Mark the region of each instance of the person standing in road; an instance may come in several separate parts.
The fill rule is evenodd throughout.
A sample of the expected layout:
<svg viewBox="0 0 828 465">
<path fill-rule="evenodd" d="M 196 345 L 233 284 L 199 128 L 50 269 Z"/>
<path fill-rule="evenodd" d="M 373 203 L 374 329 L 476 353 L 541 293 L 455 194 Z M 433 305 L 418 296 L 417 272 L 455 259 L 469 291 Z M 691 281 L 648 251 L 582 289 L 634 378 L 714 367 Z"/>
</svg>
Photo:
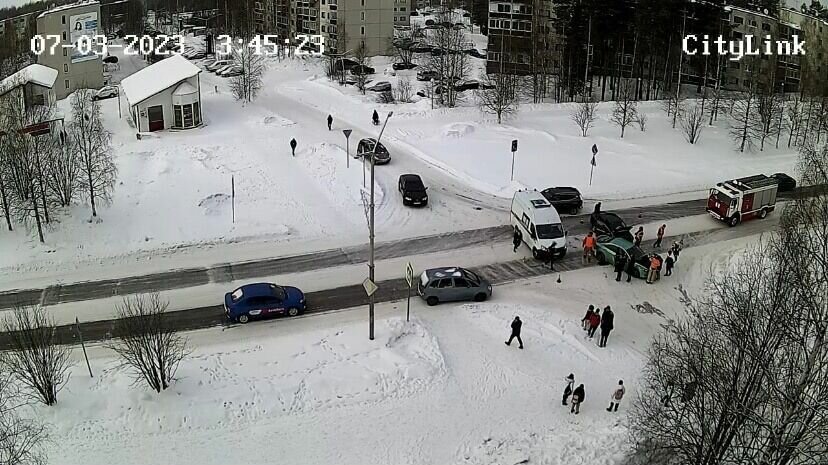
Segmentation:
<svg viewBox="0 0 828 465">
<path fill-rule="evenodd" d="M 596 239 L 591 230 L 584 239 L 582 243 L 583 249 L 583 256 L 582 261 L 586 263 L 590 263 L 592 258 L 595 254 L 594 250 L 595 250 Z"/>
<path fill-rule="evenodd" d="M 621 281 L 622 273 L 626 269 L 627 263 L 627 257 L 626 253 L 622 252 L 616 255 L 615 259 L 614 270 L 616 273 L 616 281 L 619 282 Z"/>
<path fill-rule="evenodd" d="M 514 227 L 513 240 L 513 252 L 516 253 L 522 242 L 522 233 L 518 227 Z"/>
<path fill-rule="evenodd" d="M 657 269 L 659 264 L 655 254 L 650 256 L 650 263 L 649 270 L 647 278 L 647 284 L 653 284 L 657 273 Z"/>
<path fill-rule="evenodd" d="M 296 157 L 295 156 L 295 151 L 297 146 L 297 142 L 295 138 L 294 138 L 290 141 L 290 145 L 292 152 L 292 156 Z"/>
<path fill-rule="evenodd" d="M 662 244 L 663 237 L 665 233 L 666 228 L 666 224 L 662 224 L 659 228 L 657 232 L 657 239 L 652 247 L 656 248 L 660 248 Z"/>
<path fill-rule="evenodd" d="M 563 395 L 562 401 L 562 405 L 566 406 L 568 398 L 572 395 L 574 383 L 574 374 L 571 373 L 565 378 L 566 384 Z"/>
<path fill-rule="evenodd" d="M 639 226 L 639 228 L 636 232 L 634 236 L 634 245 L 636 246 L 640 246 L 643 239 L 644 233 L 643 226 Z"/>
<path fill-rule="evenodd" d="M 619 380 L 618 385 L 613 391 L 611 396 L 611 400 L 609 406 L 606 410 L 609 412 L 613 411 L 617 413 L 620 402 L 623 398 L 625 394 L 625 388 L 623 384 L 623 380 Z"/>
<path fill-rule="evenodd" d="M 671 276 L 674 263 L 673 253 L 672 250 L 667 252 L 669 253 L 668 254 L 666 259 L 665 260 L 665 276 Z"/>
<path fill-rule="evenodd" d="M 585 393 L 584 385 L 580 384 L 573 392 L 572 401 L 572 406 L 570 412 L 571 413 L 579 414 L 580 404 L 584 401 Z"/>
<path fill-rule="evenodd" d="M 600 309 L 596 308 L 594 312 L 590 316 L 590 321 L 589 319 L 590 327 L 588 334 L 588 338 L 593 338 L 595 333 L 597 329 L 600 325 L 601 321 Z"/>
<path fill-rule="evenodd" d="M 329 114 L 327 118 L 327 125 L 330 132 L 332 129 L 333 118 L 332 115 Z"/>
<path fill-rule="evenodd" d="M 610 333 L 614 328 L 614 314 L 611 309 L 610 306 L 606 306 L 602 315 L 600 323 L 601 331 L 601 335 L 599 341 L 599 347 L 606 347 L 606 343 Z"/>
<path fill-rule="evenodd" d="M 374 125 L 379 125 L 379 116 L 376 110 L 374 110 L 373 113 L 372 117 L 372 121 Z"/>
<path fill-rule="evenodd" d="M 513 339 L 517 338 L 519 344 L 519 348 L 522 349 L 524 348 L 522 340 L 520 335 L 522 326 L 522 322 L 517 315 L 511 324 L 511 334 L 509 339 L 504 343 L 508 346 L 510 345 Z"/>
<path fill-rule="evenodd" d="M 582 326 L 585 331 L 589 331 L 590 327 L 590 320 L 591 316 L 594 311 L 595 307 L 594 305 L 589 305 L 588 309 L 583 319 L 582 320 Z"/>
<path fill-rule="evenodd" d="M 673 243 L 671 250 L 673 253 L 674 259 L 674 263 L 678 262 L 679 255 L 682 249 L 682 246 L 681 241 L 678 241 Z"/>
</svg>

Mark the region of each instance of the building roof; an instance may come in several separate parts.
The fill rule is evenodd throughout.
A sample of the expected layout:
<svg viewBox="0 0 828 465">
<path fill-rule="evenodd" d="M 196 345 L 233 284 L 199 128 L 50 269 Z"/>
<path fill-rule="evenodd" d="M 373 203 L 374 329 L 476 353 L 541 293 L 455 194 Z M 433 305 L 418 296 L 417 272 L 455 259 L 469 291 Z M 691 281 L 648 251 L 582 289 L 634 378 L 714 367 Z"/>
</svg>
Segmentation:
<svg viewBox="0 0 828 465">
<path fill-rule="evenodd" d="M 38 18 L 42 18 L 52 13 L 68 10 L 80 7 L 99 5 L 99 0 L 82 0 L 75 3 L 68 4 L 56 7 L 49 10 L 45 11 L 39 15 L 38 14 Z"/>
<path fill-rule="evenodd" d="M 189 95 L 197 92 L 197 89 L 187 82 L 183 82 L 177 87 L 173 94 L 178 96 L 185 95 Z"/>
<path fill-rule="evenodd" d="M 39 64 L 32 64 L 9 76 L 0 83 L 0 95 L 4 94 L 16 87 L 30 83 L 49 88 L 53 88 L 58 75 L 58 71 L 52 68 Z"/>
<path fill-rule="evenodd" d="M 131 75 L 121 81 L 121 87 L 130 105 L 135 105 L 175 85 L 184 80 L 198 75 L 202 70 L 182 56 L 175 54 Z"/>
</svg>

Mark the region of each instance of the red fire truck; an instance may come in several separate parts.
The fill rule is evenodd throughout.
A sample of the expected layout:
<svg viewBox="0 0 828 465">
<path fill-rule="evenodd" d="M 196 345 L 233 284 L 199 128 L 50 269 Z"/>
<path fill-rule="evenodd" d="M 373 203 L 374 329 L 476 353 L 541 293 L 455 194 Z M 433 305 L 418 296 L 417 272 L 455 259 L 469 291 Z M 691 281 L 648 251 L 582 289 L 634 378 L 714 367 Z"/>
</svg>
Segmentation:
<svg viewBox="0 0 828 465">
<path fill-rule="evenodd" d="M 706 209 L 714 218 L 724 221 L 730 226 L 737 226 L 740 222 L 757 217 L 761 219 L 765 218 L 769 212 L 774 211 L 777 196 L 778 180 L 764 175 L 756 175 L 718 183 L 710 192 Z"/>
</svg>

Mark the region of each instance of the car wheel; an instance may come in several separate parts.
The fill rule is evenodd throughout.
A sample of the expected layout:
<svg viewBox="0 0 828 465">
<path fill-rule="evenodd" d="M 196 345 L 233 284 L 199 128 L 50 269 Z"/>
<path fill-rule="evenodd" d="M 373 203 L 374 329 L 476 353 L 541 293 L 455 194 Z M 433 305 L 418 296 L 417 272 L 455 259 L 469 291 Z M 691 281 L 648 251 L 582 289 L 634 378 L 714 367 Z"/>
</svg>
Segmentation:
<svg viewBox="0 0 828 465">
<path fill-rule="evenodd" d="M 290 307 L 287 311 L 287 314 L 292 317 L 298 316 L 300 312 L 298 308 L 294 307 Z"/>
<path fill-rule="evenodd" d="M 768 213 L 767 209 L 763 208 L 764 209 L 761 209 L 758 216 L 760 219 L 764 219 L 766 218 Z"/>
<path fill-rule="evenodd" d="M 486 300 L 487 299 L 487 295 L 484 293 L 479 293 L 474 297 L 474 301 L 478 302 L 482 302 Z"/>
<path fill-rule="evenodd" d="M 596 258 L 599 265 L 604 265 L 608 264 L 608 262 L 604 253 L 603 252 L 599 252 L 596 254 Z"/>
<path fill-rule="evenodd" d="M 242 314 L 244 315 L 240 315 L 238 318 L 239 323 L 245 324 L 248 323 L 249 319 L 249 316 L 246 314 Z"/>
<path fill-rule="evenodd" d="M 426 299 L 426 301 L 427 305 L 432 306 L 434 306 L 438 304 L 439 302 L 438 298 L 434 296 L 431 296 Z"/>
<path fill-rule="evenodd" d="M 579 213 L 580 209 L 580 207 L 576 206 L 572 208 L 570 212 L 572 215 L 576 215 Z"/>
<path fill-rule="evenodd" d="M 539 250 L 533 247 L 532 250 L 533 257 L 536 259 L 538 259 L 540 258 L 540 254 Z"/>
<path fill-rule="evenodd" d="M 740 218 L 738 214 L 734 215 L 729 219 L 728 224 L 730 227 L 734 227 L 738 225 L 740 222 Z"/>
</svg>

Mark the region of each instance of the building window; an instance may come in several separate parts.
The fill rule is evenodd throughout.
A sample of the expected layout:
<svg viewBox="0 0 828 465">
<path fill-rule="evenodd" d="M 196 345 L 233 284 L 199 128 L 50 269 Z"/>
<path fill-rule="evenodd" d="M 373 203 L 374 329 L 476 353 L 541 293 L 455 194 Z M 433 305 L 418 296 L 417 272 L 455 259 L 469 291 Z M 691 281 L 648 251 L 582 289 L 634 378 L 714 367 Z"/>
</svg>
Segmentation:
<svg viewBox="0 0 828 465">
<path fill-rule="evenodd" d="M 64 15 L 62 15 L 62 24 L 64 24 L 65 26 L 66 22 L 66 16 Z"/>
<path fill-rule="evenodd" d="M 70 72 L 69 71 L 69 69 L 68 64 L 64 64 L 63 66 L 65 74 L 66 73 Z"/>
<path fill-rule="evenodd" d="M 734 24 L 740 25 L 744 23 L 744 19 L 742 17 L 738 16 L 734 16 L 733 23 L 734 21 Z"/>
<path fill-rule="evenodd" d="M 365 12 L 361 12 L 361 20 L 364 21 L 365 21 Z"/>
<path fill-rule="evenodd" d="M 766 23 L 762 23 L 762 30 L 765 31 L 770 31 L 771 29 L 770 24 Z"/>
<path fill-rule="evenodd" d="M 361 0 L 361 6 L 365 6 L 365 0 Z"/>
<path fill-rule="evenodd" d="M 63 48 L 63 55 L 64 57 L 68 56 L 68 52 L 67 48 Z"/>
<path fill-rule="evenodd" d="M 66 41 L 67 39 L 67 35 L 66 31 L 63 31 L 62 34 L 62 40 Z"/>
<path fill-rule="evenodd" d="M 65 89 L 69 89 L 70 87 L 70 81 L 71 80 L 67 79 L 65 81 Z"/>
<path fill-rule="evenodd" d="M 362 26 L 360 28 L 360 33 L 363 37 L 365 34 L 365 28 L 366 27 Z"/>
<path fill-rule="evenodd" d="M 197 101 L 196 103 L 181 105 L 173 105 L 174 123 L 174 128 L 191 128 L 201 124 L 200 105 Z"/>
</svg>

